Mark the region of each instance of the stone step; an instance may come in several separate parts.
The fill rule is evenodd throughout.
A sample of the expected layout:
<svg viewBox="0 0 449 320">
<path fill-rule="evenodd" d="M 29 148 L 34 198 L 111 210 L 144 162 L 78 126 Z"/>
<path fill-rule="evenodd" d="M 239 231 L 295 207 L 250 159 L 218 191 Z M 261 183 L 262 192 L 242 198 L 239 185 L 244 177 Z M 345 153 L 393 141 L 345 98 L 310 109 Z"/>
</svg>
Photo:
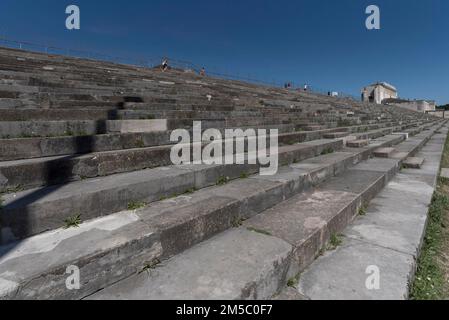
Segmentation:
<svg viewBox="0 0 449 320">
<path fill-rule="evenodd" d="M 0 173 L 3 177 L 0 183 L 0 192 L 11 190 L 23 190 L 35 187 L 50 185 L 119 173 L 170 165 L 170 154 L 172 145 L 154 147 L 100 152 L 90 154 L 70 156 L 61 156 L 9 161 L 0 162 Z M 312 141 L 321 137 L 320 133 L 303 132 L 278 135 L 280 145 L 294 145 L 299 148 L 298 141 Z M 335 151 L 341 147 L 339 142 L 318 141 L 317 148 L 322 143 L 323 150 L 330 147 Z M 378 138 L 382 136 L 376 130 L 371 133 L 365 133 L 373 138 Z M 389 133 L 392 129 L 382 129 L 383 134 Z M 295 161 L 299 160 L 299 155 L 295 155 Z"/>
<path fill-rule="evenodd" d="M 12 139 L 0 139 L 0 161 L 6 161 L 64 155 L 82 154 L 92 152 L 97 152 L 146 147 L 171 144 L 169 138 L 170 132 L 131 133 L 121 134 L 83 135 L 88 132 L 80 132 L 72 131 L 71 134 L 83 134 L 79 136 L 43 137 Z M 259 125 L 256 128 L 263 129 L 270 129 L 279 128 L 279 144 L 290 144 L 312 140 L 321 139 L 324 134 L 332 132 L 340 129 L 329 129 L 317 131 L 291 132 L 293 128 L 291 124 L 277 125 L 273 124 Z M 203 129 L 212 128 L 235 128 L 231 124 L 225 121 L 217 120 L 202 120 L 202 125 Z M 168 120 L 168 129 L 183 128 L 187 129 L 192 127 L 193 123 L 196 119 L 184 119 L 182 120 Z M 94 130 L 93 126 L 95 125 L 97 130 L 106 130 L 106 123 L 100 122 L 88 122 L 79 129 Z M 366 132 L 365 136 L 370 138 L 379 137 L 392 131 L 395 127 L 390 128 L 376 129 L 379 131 L 371 132 Z M 5 128 L 9 128 L 14 129 L 12 133 L 28 132 L 24 130 L 21 132 L 22 124 L 17 123 L 11 125 L 5 124 Z M 39 121 L 36 125 L 29 123 L 23 124 L 26 128 L 37 126 L 40 130 L 36 132 L 45 133 L 46 129 L 39 128 Z M 55 132 L 60 129 L 64 129 L 64 121 L 57 124 L 49 130 Z M 248 123 L 243 122 L 244 126 L 236 126 L 246 131 Z M 44 127 L 53 125 L 47 122 L 43 122 L 42 125 Z M 409 125 L 404 125 L 400 128 L 405 129 Z M 359 127 L 353 129 L 357 131 Z"/>
<path fill-rule="evenodd" d="M 74 136 L 91 135 L 113 133 L 128 133 L 162 131 L 186 128 L 191 128 L 194 121 L 202 121 L 202 127 L 206 129 L 209 128 L 225 128 L 228 121 L 220 119 L 193 119 L 157 119 L 135 120 L 99 120 L 95 121 L 89 120 L 71 120 L 49 121 L 0 121 L 0 139 L 25 138 L 68 136 Z M 294 124 L 269 124 L 259 128 L 277 128 L 281 133 L 295 130 Z M 241 126 L 243 130 L 247 126 Z"/>
<path fill-rule="evenodd" d="M 380 148 L 376 150 L 375 149 L 374 155 L 375 157 L 384 158 L 389 158 L 394 154 L 396 150 L 393 148 Z"/>
<path fill-rule="evenodd" d="M 133 212 L 126 211 L 81 224 L 78 229 L 61 229 L 35 236 L 29 239 L 3 248 L 6 253 L 1 255 L 0 270 L 16 269 L 15 276 L 3 279 L 3 283 L 9 283 L 17 289 L 24 283 L 30 283 L 27 287 L 20 290 L 17 296 L 9 289 L 10 298 L 79 298 L 90 294 L 101 288 L 140 271 L 146 263 L 153 263 L 158 260 L 165 260 L 206 239 L 233 226 L 239 225 L 241 220 L 255 215 L 292 196 L 343 172 L 349 167 L 369 157 L 367 151 L 334 153 L 321 156 L 282 168 L 278 174 L 272 177 L 263 177 L 259 176 L 232 181 L 225 185 L 208 188 L 173 199 L 155 203 L 145 208 Z M 65 286 L 65 275 L 52 270 L 64 269 L 69 261 L 73 264 L 80 264 L 81 272 L 87 278 L 82 281 L 87 284 L 81 291 L 66 291 Z M 41 250 L 27 249 L 30 244 L 34 246 L 40 243 L 54 243 L 53 250 L 46 250 L 40 254 Z M 42 286 L 39 280 L 33 283 L 24 279 L 30 278 L 47 279 L 50 286 Z M 36 255 L 32 266 L 23 264 L 24 258 L 28 260 L 28 254 Z M 191 185 L 184 185 L 182 191 L 194 186 L 193 180 Z M 57 254 L 59 250 L 65 250 L 68 254 Z M 67 251 L 64 247 L 81 249 Z M 79 199 L 76 203 L 86 203 L 86 200 Z M 390 137 L 390 143 L 394 140 L 399 137 Z M 181 181 L 191 180 L 184 177 Z M 51 255 L 52 264 L 48 264 Z M 136 257 L 135 251 L 141 252 Z M 97 272 L 101 267 L 104 272 Z M 116 195 L 107 198 L 114 199 Z M 132 255 L 132 262 L 128 261 Z M 79 261 L 86 261 L 82 265 Z M 383 141 L 378 144 L 388 143 Z M 169 176 L 168 180 L 173 181 Z"/>
<path fill-rule="evenodd" d="M 4 139 L 0 140 L 0 161 L 6 161 L 56 156 L 61 155 L 72 155 L 115 150 L 148 147 L 171 144 L 169 131 L 163 132 L 138 133 L 116 134 L 107 134 L 88 136 L 76 136 L 33 138 L 11 139 Z"/>
<path fill-rule="evenodd" d="M 332 132 L 334 133 L 329 133 L 324 135 L 324 138 L 329 139 L 336 139 L 346 137 L 348 134 L 348 132 Z"/>
<path fill-rule="evenodd" d="M 89 120 L 93 121 L 111 119 L 117 119 L 117 110 L 113 109 L 108 110 L 92 109 L 84 108 L 86 109 L 79 109 L 73 108 L 68 110 L 42 109 L 0 109 L 0 117 L 1 121 L 54 121 L 83 120 Z"/>
<path fill-rule="evenodd" d="M 252 174 L 259 171 L 257 165 L 186 165 L 182 166 L 168 166 L 77 181 L 69 184 L 52 186 L 3 195 L 2 222 L 3 234 L 10 232 L 16 238 L 21 238 L 60 227 L 67 218 L 82 213 L 85 220 L 126 209 L 130 203 L 141 202 L 151 203 L 162 198 L 184 193 L 188 190 L 199 189 L 216 184 L 222 176 L 231 179 L 239 178 L 243 174 Z M 325 140 L 308 142 L 279 148 L 279 164 L 287 164 L 319 155 L 325 151 L 329 153 L 342 148 L 342 142 L 338 140 L 334 141 Z M 46 170 L 41 170 L 42 174 L 33 174 L 33 165 L 18 178 L 14 174 L 14 170 L 7 176 L 13 179 L 27 179 L 26 172 L 32 173 L 35 181 L 41 181 L 49 178 L 49 172 L 58 179 L 57 171 L 62 168 L 61 177 L 69 177 L 74 174 L 57 163 L 53 165 L 53 173 Z M 113 156 L 110 162 L 106 162 L 111 174 L 115 171 L 127 170 L 122 167 L 138 170 L 142 164 L 137 161 L 147 161 L 138 154 L 134 163 L 127 164 L 126 156 L 122 159 Z M 169 151 L 168 148 L 160 161 L 169 161 Z M 80 166 L 77 170 L 84 170 L 82 166 L 83 162 L 79 162 Z M 91 158 L 83 164 L 89 166 Z M 97 167 L 101 169 L 102 163 Z"/>
<path fill-rule="evenodd" d="M 365 147 L 369 145 L 369 140 L 363 139 L 357 139 L 349 141 L 346 142 L 346 146 L 352 148 L 360 148 Z"/>
<path fill-rule="evenodd" d="M 228 231 L 191 248 L 159 265 L 155 264 L 145 272 L 137 274 L 116 283 L 88 297 L 88 299 L 186 299 L 270 299 L 275 295 L 302 270 L 326 247 L 330 239 L 335 237 L 360 213 L 360 209 L 376 195 L 399 169 L 399 161 L 390 159 L 372 159 L 363 168 L 357 165 L 342 175 L 334 178 L 315 190 L 296 195 L 258 215 L 250 215 L 240 228 Z M 249 241 L 250 233 L 260 239 Z"/>
<path fill-rule="evenodd" d="M 3 180 L 0 184 L 0 191 L 29 188 L 55 184 L 107 175 L 170 165 L 171 163 L 170 156 L 173 145 L 167 145 L 154 147 L 100 152 L 82 155 L 50 157 L 0 162 L 0 170 Z M 317 140 L 312 143 L 298 144 L 299 138 L 304 136 L 295 134 L 280 135 L 279 142 L 292 139 L 296 136 L 295 144 L 290 147 L 281 147 L 281 154 L 286 150 L 297 150 L 301 153 L 308 154 L 313 150 L 312 154 L 318 154 L 328 149 L 339 150 L 342 146 L 341 141 L 323 141 Z M 297 152 L 292 154 L 295 161 L 305 159 Z M 245 149 L 249 141 L 245 141 Z"/>
<path fill-rule="evenodd" d="M 421 168 L 423 165 L 425 160 L 424 158 L 416 157 L 409 157 L 403 161 L 403 166 L 404 168 L 415 169 L 421 169 Z"/>
<path fill-rule="evenodd" d="M 0 121 L 0 138 L 3 139 L 19 138 L 42 137 L 66 136 L 79 135 L 92 135 L 105 133 L 105 121 L 92 121 L 86 120 L 82 121 L 78 120 L 69 121 Z"/>
<path fill-rule="evenodd" d="M 309 131 L 316 131 L 324 129 L 323 126 L 319 125 L 308 125 L 304 127 L 304 130 Z"/>
<path fill-rule="evenodd" d="M 129 133 L 150 132 L 165 131 L 169 130 L 169 126 L 175 128 L 177 123 L 181 129 L 185 121 L 170 121 L 166 119 L 154 119 L 150 120 L 116 120 L 94 121 L 5 121 L 7 122 L 0 121 L 0 138 L 5 139 L 18 138 L 68 136 L 81 136 L 101 134 L 112 133 Z"/>
</svg>

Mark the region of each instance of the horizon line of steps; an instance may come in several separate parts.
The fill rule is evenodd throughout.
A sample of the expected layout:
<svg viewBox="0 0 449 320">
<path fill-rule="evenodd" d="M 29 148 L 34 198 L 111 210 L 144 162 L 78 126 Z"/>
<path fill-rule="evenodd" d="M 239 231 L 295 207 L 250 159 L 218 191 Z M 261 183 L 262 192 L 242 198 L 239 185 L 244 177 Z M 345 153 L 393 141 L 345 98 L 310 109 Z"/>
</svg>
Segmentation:
<svg viewBox="0 0 449 320">
<path fill-rule="evenodd" d="M 327 249 L 331 250 L 330 239 L 336 236 L 348 226 L 400 170 L 403 159 L 391 159 L 373 158 L 362 162 L 321 184 L 315 189 L 298 194 L 268 209 L 241 222 L 241 226 L 225 231 L 182 252 L 165 261 L 149 265 L 145 272 L 137 273 L 87 297 L 88 300 L 132 299 L 143 300 L 209 300 L 274 299 L 288 287 L 296 284 L 302 271 Z M 424 141 L 429 141 L 436 130 L 418 135 Z M 417 136 L 415 146 L 409 145 L 411 153 L 422 144 Z"/>
<path fill-rule="evenodd" d="M 170 165 L 170 156 L 172 145 L 160 145 L 162 146 L 134 149 L 127 149 L 115 151 L 96 152 L 91 154 L 37 158 L 22 160 L 13 160 L 0 162 L 0 192 L 7 192 L 11 190 L 19 191 L 35 187 L 45 186 L 115 174 Z M 327 131 L 314 133 L 291 133 L 281 134 L 278 138 L 280 146 L 292 145 L 303 142 L 319 140 Z M 396 128 L 384 128 L 357 134 L 353 137 L 361 136 L 370 139 L 377 138 L 392 133 Z M 330 148 L 337 150 L 336 143 L 324 144 L 324 150 Z M 361 131 L 357 128 L 350 130 Z"/>
<path fill-rule="evenodd" d="M 81 298 L 117 281 L 142 270 L 146 263 L 150 265 L 157 260 L 165 260 L 216 234 L 241 223 L 241 219 L 261 212 L 344 171 L 348 168 L 369 157 L 373 150 L 380 146 L 393 144 L 403 140 L 402 136 L 387 136 L 368 148 L 357 150 L 351 149 L 321 156 L 282 168 L 278 174 L 270 179 L 259 177 L 234 180 L 224 185 L 207 188 L 172 199 L 157 202 L 141 210 L 121 212 L 81 224 L 79 229 L 59 229 L 29 238 L 20 242 L 4 246 L 0 250 L 0 282 L 4 298 L 28 299 L 62 298 Z M 65 286 L 65 269 L 68 264 L 79 264 L 84 281 L 81 291 L 66 291 Z M 15 269 L 14 275 L 7 272 Z M 87 203 L 81 199 L 76 202 Z"/>
</svg>

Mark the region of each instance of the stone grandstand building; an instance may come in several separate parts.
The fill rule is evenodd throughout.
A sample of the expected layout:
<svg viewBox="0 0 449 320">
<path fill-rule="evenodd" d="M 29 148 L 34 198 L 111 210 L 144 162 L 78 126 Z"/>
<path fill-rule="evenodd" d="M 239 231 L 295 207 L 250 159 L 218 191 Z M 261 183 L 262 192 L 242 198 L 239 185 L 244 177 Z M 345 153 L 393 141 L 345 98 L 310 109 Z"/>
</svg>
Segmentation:
<svg viewBox="0 0 449 320">
<path fill-rule="evenodd" d="M 377 104 L 388 98 L 397 97 L 396 88 L 384 83 L 367 87 L 364 102 L 301 91 L 296 91 L 204 76 L 173 69 L 165 72 L 141 67 L 0 48 L 0 299 L 155 299 L 345 299 L 406 298 L 421 243 L 447 132 L 446 120 L 410 110 Z M 279 171 L 273 176 L 259 176 L 261 164 L 173 164 L 170 155 L 174 142 L 170 138 L 174 129 L 183 128 L 190 132 L 194 121 L 202 121 L 203 128 L 230 129 L 236 128 L 278 129 Z M 386 280 L 379 291 L 365 288 L 367 264 L 377 264 Z M 68 287 L 66 278 L 78 269 L 79 285 L 76 289 Z M 208 141 L 201 141 L 204 149 Z"/>
</svg>

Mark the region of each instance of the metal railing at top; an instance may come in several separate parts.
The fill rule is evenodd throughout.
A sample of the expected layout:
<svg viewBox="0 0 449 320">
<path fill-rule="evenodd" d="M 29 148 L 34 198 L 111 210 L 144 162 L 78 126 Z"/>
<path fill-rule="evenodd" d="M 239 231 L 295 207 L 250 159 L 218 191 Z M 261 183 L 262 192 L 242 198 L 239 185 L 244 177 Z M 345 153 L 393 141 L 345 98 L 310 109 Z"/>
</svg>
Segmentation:
<svg viewBox="0 0 449 320">
<path fill-rule="evenodd" d="M 164 58 L 168 59 L 170 66 L 176 68 L 184 70 L 191 70 L 198 73 L 203 69 L 192 62 L 168 57 L 154 57 L 136 58 L 116 56 L 91 51 L 75 49 L 32 43 L 32 42 L 12 40 L 5 37 L 0 36 L 0 44 L 8 48 L 33 51 L 49 54 L 60 55 L 70 57 L 101 61 L 128 65 L 147 68 L 153 68 L 159 66 Z M 247 82 L 259 85 L 274 87 L 284 87 L 284 83 L 275 80 L 271 81 L 267 81 L 253 78 L 251 75 L 245 76 L 221 72 L 217 69 L 204 66 L 206 71 L 207 75 L 223 79 Z M 308 84 L 307 91 L 318 94 L 327 95 L 334 91 L 330 90 L 325 90 Z M 338 92 L 338 97 L 343 98 L 348 98 L 358 100 L 356 96 L 349 94 Z M 305 86 L 301 85 L 296 88 L 301 90 Z M 294 90 L 295 85 L 290 88 Z"/>
</svg>

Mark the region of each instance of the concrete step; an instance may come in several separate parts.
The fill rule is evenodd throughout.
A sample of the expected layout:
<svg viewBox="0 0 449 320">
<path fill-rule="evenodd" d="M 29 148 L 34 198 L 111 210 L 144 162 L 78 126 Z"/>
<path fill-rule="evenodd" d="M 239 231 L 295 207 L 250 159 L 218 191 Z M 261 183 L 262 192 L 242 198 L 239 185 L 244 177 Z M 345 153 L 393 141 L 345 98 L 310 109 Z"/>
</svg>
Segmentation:
<svg viewBox="0 0 449 320">
<path fill-rule="evenodd" d="M 109 132 L 119 132 L 123 133 L 161 131 L 183 128 L 190 128 L 193 122 L 201 120 L 204 128 L 222 128 L 231 125 L 229 121 L 218 119 L 211 119 L 207 120 L 194 118 L 192 119 L 158 119 L 136 120 L 100 120 L 94 121 L 90 120 L 38 121 L 40 120 L 28 121 L 0 121 L 0 138 L 6 139 L 13 138 L 45 137 L 104 134 Z M 276 124 L 272 123 L 272 129 L 276 126 L 281 132 L 290 131 L 294 131 L 294 124 Z M 363 128 L 362 132 L 366 132 L 376 127 L 374 126 L 362 126 L 355 128 L 344 128 L 353 132 L 358 132 Z M 335 133 L 341 137 L 345 136 L 344 134 L 337 132 L 341 129 L 329 129 L 329 133 L 324 134 L 324 138 L 334 136 Z M 400 128 L 406 129 L 404 125 Z"/>
<path fill-rule="evenodd" d="M 71 136 L 105 134 L 108 133 L 132 133 L 162 131 L 187 128 L 191 128 L 194 121 L 202 121 L 202 126 L 204 129 L 213 128 L 226 128 L 226 121 L 221 119 L 192 119 L 152 119 L 130 120 L 99 120 L 95 121 L 89 120 L 33 121 L 0 121 L 0 139 L 41 137 Z M 259 128 L 278 128 L 280 133 L 294 131 L 294 124 L 269 124 Z M 247 126 L 240 126 L 243 129 Z"/>
<path fill-rule="evenodd" d="M 170 157 L 172 145 L 102 152 L 83 155 L 64 156 L 39 158 L 23 160 L 17 160 L 0 162 L 0 173 L 3 178 L 0 184 L 0 191 L 19 189 L 28 189 L 32 187 L 37 187 L 102 176 L 170 165 L 171 163 Z M 290 147 L 281 147 L 281 161 L 283 161 L 284 152 L 293 154 L 289 159 L 297 161 L 305 158 L 299 153 L 310 154 L 319 154 L 325 150 L 330 149 L 334 151 L 339 150 L 343 144 L 339 141 L 317 141 L 313 143 L 296 143 Z"/>
<path fill-rule="evenodd" d="M 175 256 L 167 261 L 148 269 L 148 273 L 136 274 L 88 297 L 90 299 L 106 300 L 111 299 L 261 299 L 269 299 L 275 295 L 302 270 L 327 246 L 328 241 L 344 229 L 359 213 L 361 208 L 377 194 L 400 168 L 398 160 L 386 159 L 373 159 L 364 167 L 356 166 L 340 176 L 332 179 L 315 190 L 297 195 L 257 215 L 253 215 L 247 220 L 242 222 L 243 226 L 223 233 Z"/>
<path fill-rule="evenodd" d="M 9 290 L 4 289 L 4 294 L 10 298 L 22 299 L 67 298 L 79 298 L 90 294 L 101 288 L 138 272 L 147 265 L 148 271 L 153 272 L 152 267 L 159 261 L 165 260 L 216 234 L 233 226 L 237 226 L 245 219 L 252 217 L 265 210 L 344 171 L 355 164 L 369 157 L 369 150 L 328 154 L 285 167 L 274 177 L 254 177 L 232 181 L 226 185 L 209 188 L 176 198 L 159 202 L 134 212 L 126 211 L 81 224 L 79 229 L 61 229 L 39 235 L 22 242 L 3 247 L 3 263 L 0 262 L 0 270 L 7 270 L 13 268 L 17 271 L 14 276 L 6 276 L 3 282 L 9 284 Z M 68 291 L 65 287 L 65 274 L 53 271 L 65 269 L 68 262 L 81 265 L 81 274 L 85 276 L 81 291 Z M 391 137 L 374 144 L 371 152 L 380 145 L 387 145 L 399 137 Z M 45 250 L 33 249 L 39 243 L 53 243 L 52 247 Z M 68 255 L 57 254 L 61 250 L 68 253 L 65 248 L 79 247 L 83 249 L 73 251 Z M 30 261 L 29 254 L 36 256 L 33 260 L 33 267 L 27 266 L 21 261 Z M 51 286 L 43 286 L 39 279 L 44 279 Z M 58 257 L 49 266 L 49 257 Z M 38 280 L 33 282 L 24 280 L 30 277 Z M 135 251 L 141 252 L 136 257 Z M 29 283 L 24 288 L 22 283 Z M 76 261 L 86 261 L 83 264 Z M 17 291 L 10 288 L 21 289 Z"/>
<path fill-rule="evenodd" d="M 163 167 L 77 181 L 69 184 L 52 186 L 3 195 L 2 224 L 3 235 L 11 231 L 15 238 L 21 238 L 60 227 L 64 220 L 78 213 L 82 213 L 85 220 L 126 209 L 129 204 L 135 202 L 144 202 L 148 203 L 177 194 L 181 194 L 194 188 L 199 189 L 216 184 L 220 177 L 227 177 L 232 180 L 238 178 L 243 174 L 250 174 L 258 172 L 258 165 L 187 165 Z M 328 150 L 334 151 L 340 149 L 343 145 L 341 141 L 315 141 L 279 148 L 279 164 L 287 164 L 316 156 Z M 36 166 L 42 169 L 34 175 L 32 163 L 27 171 L 23 171 L 20 176 L 12 170 L 6 175 L 12 179 L 28 179 L 26 172 L 33 174 L 33 182 L 40 181 L 46 181 L 51 175 L 57 179 L 61 176 L 67 178 L 71 177 L 74 173 L 57 163 L 52 164 L 53 172 L 42 168 L 42 163 Z M 136 154 L 134 164 L 125 159 L 133 153 L 127 153 L 125 157 L 120 158 L 113 155 L 112 158 L 107 155 L 98 158 L 111 158 L 107 164 L 109 172 L 137 169 L 149 162 L 140 154 Z M 88 171 L 93 158 L 89 158 L 84 162 L 77 162 L 81 166 L 74 170 Z M 170 151 L 167 147 L 160 161 L 168 161 Z M 94 176 L 99 174 L 92 170 Z M 97 168 L 101 168 L 101 161 Z M 161 150 L 155 150 L 156 154 Z"/>
<path fill-rule="evenodd" d="M 13 139 L 0 139 L 0 161 L 5 161 L 65 155 L 81 154 L 86 153 L 156 146 L 170 144 L 169 138 L 170 132 L 152 132 L 148 133 L 108 134 L 101 135 L 81 136 L 45 137 Z M 317 131 L 297 132 L 290 132 L 293 128 L 291 124 L 276 125 L 271 123 L 264 125 L 258 125 L 257 128 L 264 129 L 270 129 L 279 128 L 280 132 L 279 139 L 279 144 L 290 144 L 312 140 L 321 139 L 324 134 L 333 132 L 339 129 L 329 129 Z M 27 131 L 22 127 L 33 129 L 36 125 L 38 132 L 43 133 L 47 130 L 54 132 L 60 129 L 64 129 L 64 122 L 59 122 L 49 129 L 44 129 L 53 124 L 44 121 L 41 128 L 38 123 L 34 125 L 30 123 L 21 124 L 17 122 L 9 126 L 6 122 L 4 127 L 14 129 L 10 132 L 17 134 Z M 202 120 L 202 125 L 203 129 L 212 128 L 235 128 L 231 124 L 226 121 L 216 120 Z M 188 129 L 192 127 L 193 119 L 184 119 L 180 120 L 168 120 L 167 125 L 168 129 L 183 128 Z M 120 122 L 87 122 L 79 129 L 94 130 L 94 124 L 99 132 L 106 129 L 107 124 Z M 375 132 L 367 132 L 365 136 L 370 138 L 382 136 L 392 131 L 397 127 L 379 129 Z M 248 123 L 243 120 L 243 126 L 236 126 L 246 131 Z M 400 129 L 404 129 L 409 125 L 402 125 Z M 72 131 L 71 134 L 76 134 L 76 131 Z M 255 128 L 250 125 L 249 128 Z"/>
<path fill-rule="evenodd" d="M 175 127 L 178 122 L 182 128 L 183 121 L 169 121 L 166 119 L 153 119 L 151 120 L 118 120 L 84 121 L 0 121 L 0 138 L 5 139 L 18 138 L 68 136 L 81 136 L 101 134 L 112 133 L 130 133 L 166 131 L 169 130 L 169 126 Z"/>
<path fill-rule="evenodd" d="M 24 190 L 30 188 L 56 184 L 83 179 L 156 167 L 170 165 L 170 154 L 172 145 L 154 147 L 100 152 L 83 155 L 48 157 L 23 160 L 16 160 L 0 162 L 0 173 L 3 178 L 0 184 L 0 192 L 4 192 L 10 190 Z M 279 141 L 280 145 L 296 145 L 300 141 L 306 142 L 308 141 L 319 140 L 322 135 L 328 131 L 322 132 L 304 132 L 283 134 L 279 135 Z M 378 138 L 382 136 L 377 133 L 381 132 L 385 135 L 393 130 L 390 129 L 383 129 L 363 134 L 373 138 Z M 325 148 L 331 147 L 334 151 L 340 148 L 340 142 L 323 142 Z M 301 158 L 297 154 L 295 161 Z"/>
<path fill-rule="evenodd" d="M 69 110 L 43 109 L 0 109 L 0 117 L 1 121 L 57 121 L 80 120 L 89 120 L 94 121 L 112 119 L 117 119 L 117 111 L 114 109 L 107 110 L 93 109 L 79 109 L 73 108 Z"/>
<path fill-rule="evenodd" d="M 56 137 L 9 139 L 4 139 L 0 140 L 0 161 L 5 161 L 47 157 L 62 155 L 72 155 L 115 150 L 149 147 L 170 144 L 170 131 L 162 132 L 138 133 L 116 134 L 106 134 L 89 136 L 74 136 Z"/>
</svg>

